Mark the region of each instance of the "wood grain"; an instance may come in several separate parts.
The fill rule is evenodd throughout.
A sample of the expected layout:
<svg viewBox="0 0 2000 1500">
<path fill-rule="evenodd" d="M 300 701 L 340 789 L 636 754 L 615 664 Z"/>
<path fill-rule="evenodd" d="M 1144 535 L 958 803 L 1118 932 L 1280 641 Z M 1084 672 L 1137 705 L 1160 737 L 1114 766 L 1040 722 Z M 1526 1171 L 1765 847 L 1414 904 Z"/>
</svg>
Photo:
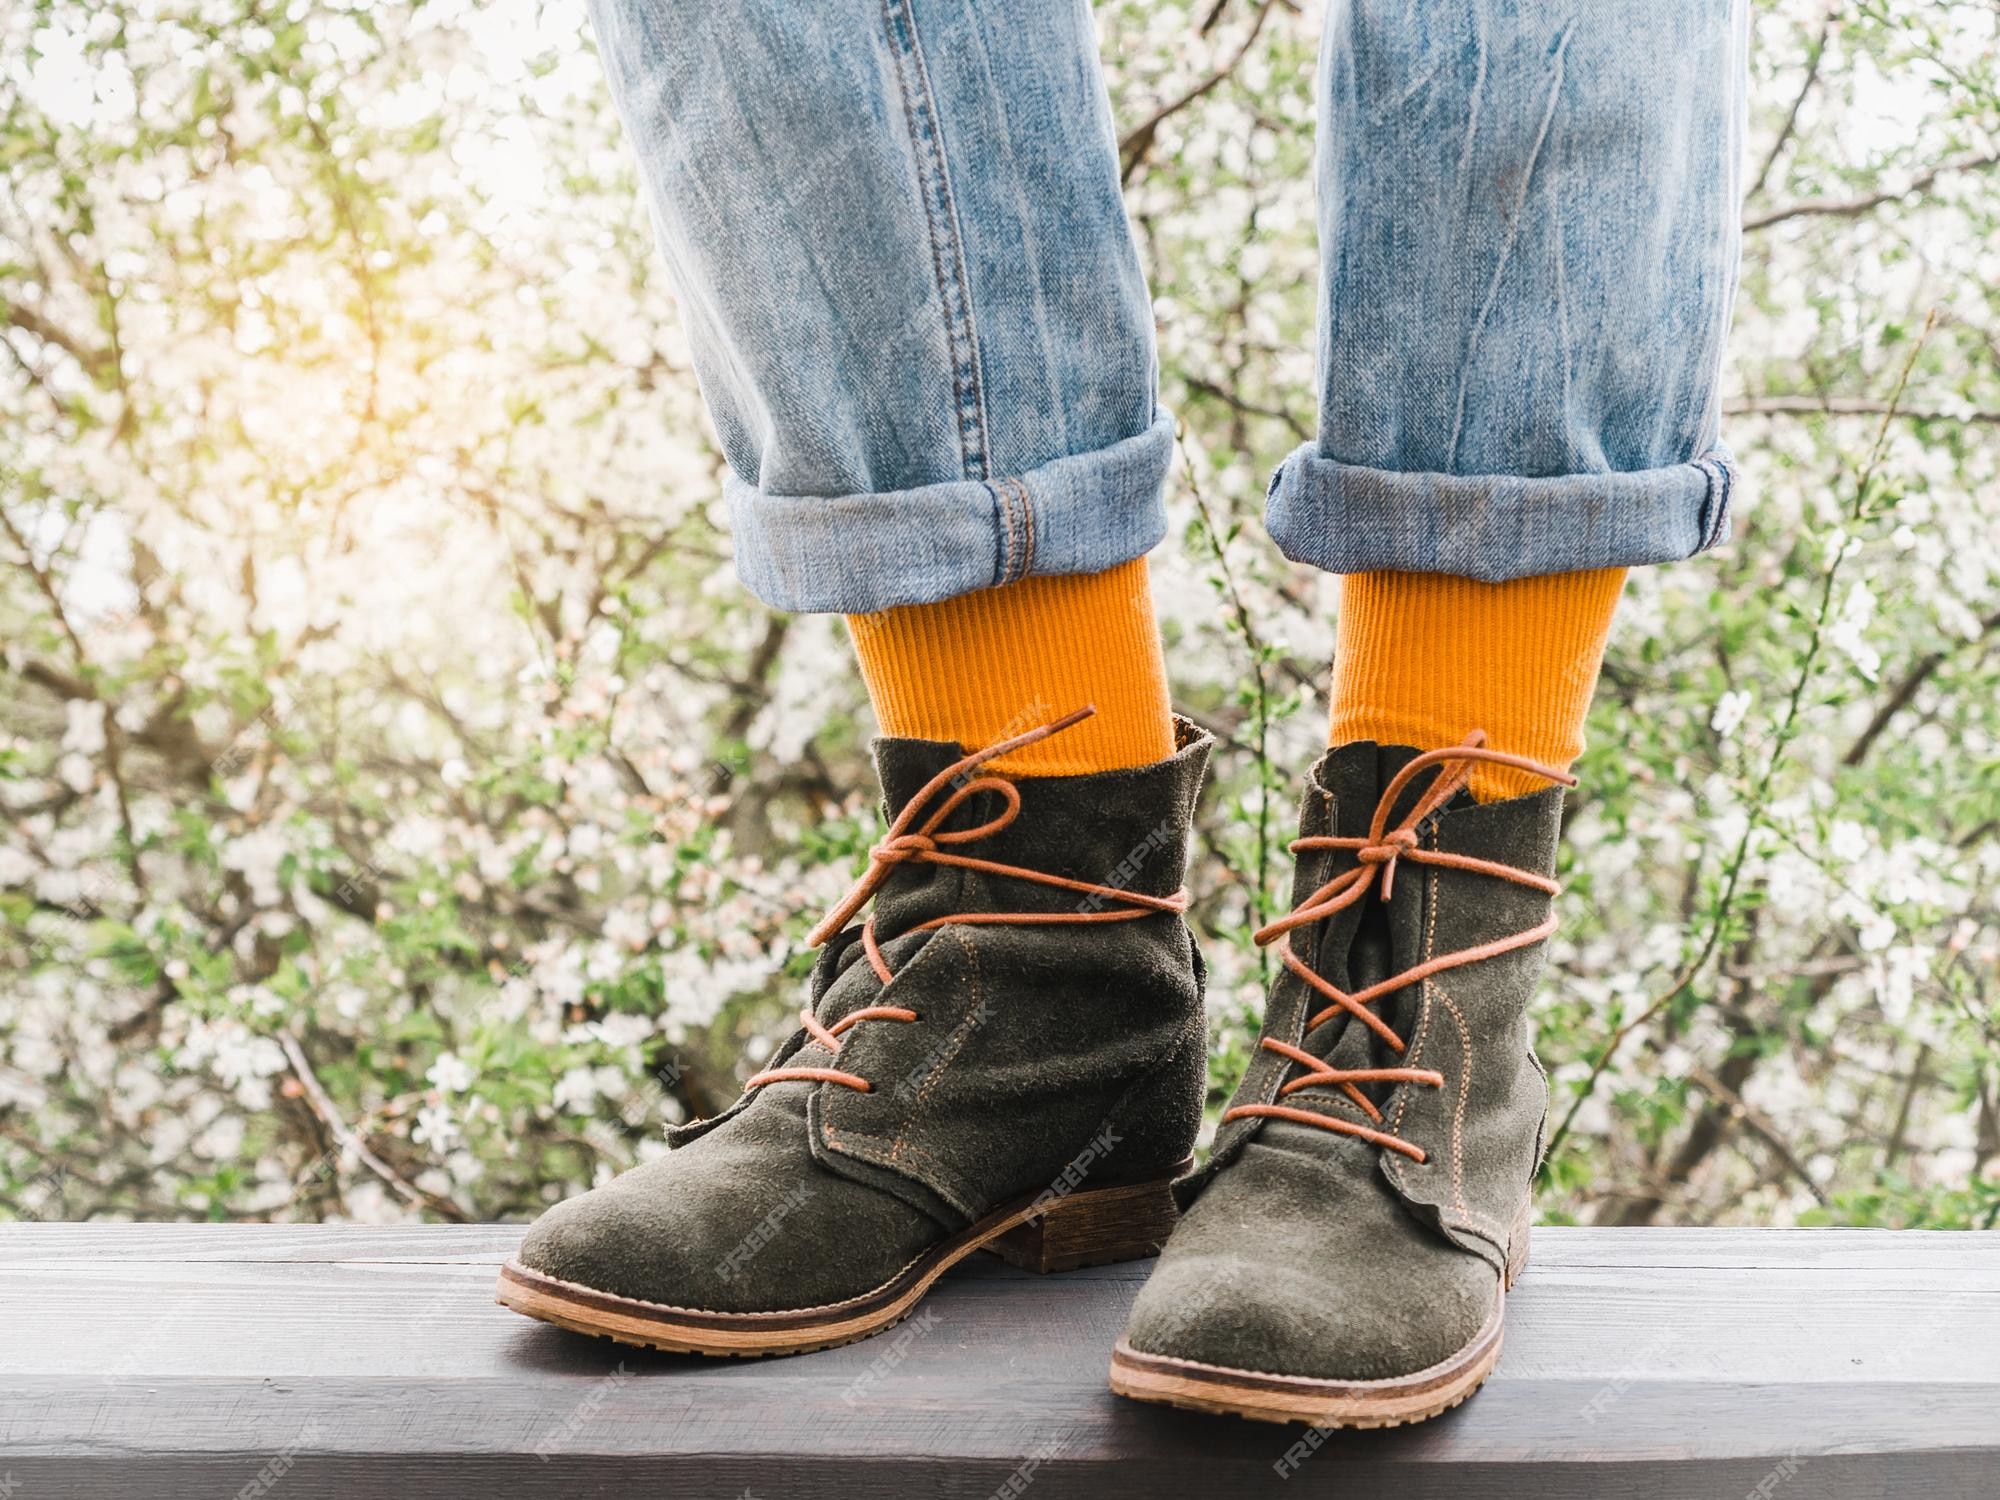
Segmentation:
<svg viewBox="0 0 2000 1500">
<path fill-rule="evenodd" d="M 530 1323 L 490 1303 L 494 1274 L 521 1232 L 513 1226 L 415 1227 L 0 1225 L 0 1480 L 17 1500 L 54 1496 L 348 1497 L 645 1496 L 650 1500 L 932 1495 L 983 1500 L 1020 1479 L 1033 1496 L 1241 1495 L 1530 1496 L 1566 1500 L 2000 1496 L 2000 1236 L 1840 1231 L 1536 1230 L 1535 1261 L 1510 1298 L 1506 1349 L 1488 1386 L 1461 1409 L 1416 1429 L 1330 1435 L 1281 1475 L 1277 1467 L 1304 1433 L 1120 1402 L 1104 1386 L 1109 1353 L 1147 1262 L 1036 1277 L 983 1254 L 947 1278 L 901 1329 L 839 1350 L 748 1365 L 644 1354 Z"/>
</svg>

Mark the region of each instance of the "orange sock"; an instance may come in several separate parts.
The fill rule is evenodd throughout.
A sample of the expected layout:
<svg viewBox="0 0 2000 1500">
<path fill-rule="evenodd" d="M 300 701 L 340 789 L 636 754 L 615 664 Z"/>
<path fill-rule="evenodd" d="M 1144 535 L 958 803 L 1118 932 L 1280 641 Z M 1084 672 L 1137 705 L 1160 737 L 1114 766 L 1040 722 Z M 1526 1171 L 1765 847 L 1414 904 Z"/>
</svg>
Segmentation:
<svg viewBox="0 0 2000 1500">
<path fill-rule="evenodd" d="M 1486 730 L 1491 746 L 1567 770 L 1582 750 L 1585 720 L 1626 569 L 1611 569 L 1525 578 L 1500 585 L 1430 574 L 1368 573 L 1344 577 L 1333 678 L 1330 744 L 1367 740 L 1436 750 L 1459 742 L 1474 728 Z M 1548 783 L 1507 767 L 1481 766 L 1474 771 L 1469 789 L 1481 801 L 1521 795 Z"/>
<path fill-rule="evenodd" d="M 1147 560 L 1142 557 L 1097 574 L 1034 577 L 931 604 L 847 617 L 862 671 L 884 735 L 958 742 L 969 749 L 987 746 L 1094 703 L 1097 713 L 1072 728 L 992 762 L 993 768 L 1016 775 L 1086 774 L 1154 763 L 1173 754 L 1174 734 L 1161 640 L 1152 605 Z"/>
</svg>

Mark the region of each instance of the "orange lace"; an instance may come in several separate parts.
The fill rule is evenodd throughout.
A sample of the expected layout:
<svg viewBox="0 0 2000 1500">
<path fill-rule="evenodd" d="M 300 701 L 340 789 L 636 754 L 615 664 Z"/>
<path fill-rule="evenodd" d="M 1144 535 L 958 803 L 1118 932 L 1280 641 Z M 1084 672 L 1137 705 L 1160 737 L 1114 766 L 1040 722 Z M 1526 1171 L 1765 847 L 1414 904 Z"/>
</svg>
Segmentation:
<svg viewBox="0 0 2000 1500">
<path fill-rule="evenodd" d="M 1405 765 L 1382 791 L 1365 837 L 1306 836 L 1291 842 L 1290 850 L 1346 850 L 1354 853 L 1356 864 L 1319 887 L 1285 915 L 1259 930 L 1253 938 L 1261 947 L 1360 902 L 1379 882 L 1382 901 L 1391 900 L 1396 868 L 1400 861 L 1483 874 L 1555 895 L 1561 889 L 1555 881 L 1509 864 L 1420 847 L 1417 826 L 1461 790 L 1478 762 L 1510 766 L 1567 786 L 1577 785 L 1574 777 L 1521 757 L 1485 747 L 1485 732 L 1476 730 L 1459 746 L 1420 754 Z M 1305 1021 L 1302 1038 L 1343 1010 L 1368 1027 L 1399 1056 L 1407 1050 L 1403 1039 L 1370 1008 L 1373 1002 L 1448 969 L 1484 960 L 1540 942 L 1556 930 L 1554 910 L 1546 921 L 1522 933 L 1431 958 L 1396 975 L 1355 992 L 1347 993 L 1315 973 L 1286 941 L 1281 956 L 1286 967 L 1332 1003 Z M 1444 1077 L 1434 1070 L 1406 1067 L 1339 1069 L 1295 1046 L 1267 1037 L 1260 1046 L 1310 1070 L 1281 1085 L 1278 1098 L 1315 1085 L 1335 1085 L 1379 1127 L 1384 1116 L 1358 1085 L 1368 1082 L 1409 1083 L 1442 1088 Z M 1222 1123 L 1249 1117 L 1280 1118 L 1355 1136 L 1423 1163 L 1428 1153 L 1391 1132 L 1295 1107 L 1278 1104 L 1248 1104 L 1227 1110 Z M 1412 779 L 1433 766 L 1445 767 L 1395 828 L 1386 826 L 1397 801 Z"/>
<path fill-rule="evenodd" d="M 929 863 L 1018 879 L 1119 903 L 1124 907 L 1070 912 L 975 912 L 944 915 L 910 927 L 911 933 L 949 925 L 1058 925 L 1132 920 L 1164 912 L 1184 914 L 1191 899 L 1185 887 L 1169 897 L 1157 897 L 950 852 L 948 847 L 975 842 L 1001 832 L 1020 814 L 1021 796 L 1012 782 L 995 774 L 961 779 L 982 764 L 1071 728 L 1096 712 L 1089 705 L 1050 723 L 972 753 L 939 771 L 905 804 L 882 840 L 869 850 L 870 868 L 808 936 L 808 944 L 817 947 L 842 930 L 849 919 L 870 901 L 897 865 Z M 871 1005 L 853 1011 L 828 1028 L 807 1008 L 800 1013 L 805 1030 L 822 1046 L 837 1055 L 846 1031 L 865 1020 L 918 1021 L 917 1012 L 901 1006 Z M 873 1086 L 857 1074 L 833 1068 L 783 1067 L 758 1073 L 744 1084 L 745 1091 L 786 1080 L 836 1083 L 867 1094 Z M 966 800 L 985 791 L 1003 796 L 1006 807 L 990 820 L 970 829 L 940 832 L 939 827 Z M 862 923 L 861 938 L 866 958 L 885 987 L 893 978 L 876 939 L 872 914 Z M 940 791 L 956 782 L 953 791 L 926 814 L 926 806 Z"/>
</svg>

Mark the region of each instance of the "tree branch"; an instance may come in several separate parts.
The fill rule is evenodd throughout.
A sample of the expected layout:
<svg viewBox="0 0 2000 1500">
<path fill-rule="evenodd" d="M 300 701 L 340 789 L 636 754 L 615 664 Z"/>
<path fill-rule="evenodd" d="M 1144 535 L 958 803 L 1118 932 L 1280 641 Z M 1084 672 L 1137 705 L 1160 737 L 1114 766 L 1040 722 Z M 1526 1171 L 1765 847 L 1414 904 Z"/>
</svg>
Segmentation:
<svg viewBox="0 0 2000 1500">
<path fill-rule="evenodd" d="M 299 1043 L 291 1034 L 280 1032 L 277 1039 L 302 1089 L 309 1108 L 343 1149 L 349 1152 L 398 1195 L 414 1206 L 424 1208 L 457 1222 L 467 1222 L 468 1216 L 456 1204 L 424 1192 L 411 1184 L 370 1148 L 364 1140 L 346 1124 L 312 1068 Z"/>
<path fill-rule="evenodd" d="M 94 384 L 104 385 L 114 357 L 109 351 L 90 347 L 32 308 L 8 300 L 0 303 L 6 325 L 22 330 L 44 344 L 61 350 L 72 358 Z"/>
<path fill-rule="evenodd" d="M 1827 1198 L 1794 1150 L 1769 1119 L 1754 1108 L 1735 1090 L 1704 1068 L 1694 1067 L 1688 1073 L 1689 1080 L 1711 1096 L 1716 1103 L 1726 1110 L 1730 1118 L 1741 1122 L 1768 1145 L 1790 1174 L 1798 1179 L 1822 1206 L 1827 1205 Z"/>
<path fill-rule="evenodd" d="M 1899 712 L 1907 708 L 1920 689 L 1954 654 L 1953 650 L 1941 649 L 1922 656 L 1899 681 L 1842 758 L 1841 764 L 1850 767 L 1860 764 Z M 1976 640 L 1983 640 L 2000 630 L 2000 610 L 1981 621 L 1981 631 Z"/>
<path fill-rule="evenodd" d="M 1893 408 L 1890 403 L 1870 398 L 1800 395 L 1764 395 L 1738 398 L 1724 402 L 1723 410 L 1726 415 L 1762 415 L 1893 416 L 1917 422 L 1951 422 L 1986 425 L 2000 425 L 2000 409 L 1974 409 L 1965 413 L 1903 406 Z"/>
<path fill-rule="evenodd" d="M 1163 105 L 1121 139 L 1119 148 L 1122 162 L 1121 183 L 1128 183 L 1149 151 L 1162 124 L 1203 97 L 1229 78 L 1247 55 L 1257 39 L 1277 0 L 1264 0 L 1254 14 L 1249 31 L 1232 56 L 1221 66 L 1183 94 Z"/>
<path fill-rule="evenodd" d="M 1815 41 L 1808 53 L 1806 71 L 1781 127 L 1773 141 L 1746 196 L 1755 197 L 1762 193 L 1780 155 L 1794 136 L 1802 108 L 1816 86 L 1838 12 L 1830 6 Z"/>
<path fill-rule="evenodd" d="M 2000 152 L 1951 159 L 1937 164 L 1896 188 L 1878 190 L 1847 199 L 1822 198 L 1800 201 L 1744 218 L 1742 226 L 1745 233 L 1753 233 L 1800 217 L 1858 217 L 1879 206 L 1927 191 L 1943 176 L 1954 173 L 1983 171 L 2000 163 Z"/>
<path fill-rule="evenodd" d="M 54 619 L 72 648 L 88 699 L 103 707 L 104 768 L 112 785 L 130 872 L 135 887 L 143 897 L 147 891 L 147 880 L 141 861 L 122 760 L 123 730 L 117 721 L 116 706 L 101 697 L 92 679 L 94 667 L 81 639 L 69 618 L 51 574 L 37 561 L 28 542 L 4 507 L 0 507 L 0 527 L 22 554 L 24 563 L 49 606 Z"/>
</svg>

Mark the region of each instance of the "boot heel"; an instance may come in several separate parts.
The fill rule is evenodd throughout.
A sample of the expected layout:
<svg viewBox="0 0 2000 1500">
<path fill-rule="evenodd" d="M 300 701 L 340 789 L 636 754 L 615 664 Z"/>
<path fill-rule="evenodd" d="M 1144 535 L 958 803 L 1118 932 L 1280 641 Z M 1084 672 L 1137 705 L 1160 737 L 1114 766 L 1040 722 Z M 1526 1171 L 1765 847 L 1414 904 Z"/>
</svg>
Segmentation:
<svg viewBox="0 0 2000 1500">
<path fill-rule="evenodd" d="M 1076 1192 L 1038 1204 L 1032 1216 L 983 1246 L 1016 1267 L 1042 1274 L 1157 1255 L 1177 1222 L 1178 1212 L 1171 1193 L 1171 1178 L 1148 1183 Z"/>
</svg>

